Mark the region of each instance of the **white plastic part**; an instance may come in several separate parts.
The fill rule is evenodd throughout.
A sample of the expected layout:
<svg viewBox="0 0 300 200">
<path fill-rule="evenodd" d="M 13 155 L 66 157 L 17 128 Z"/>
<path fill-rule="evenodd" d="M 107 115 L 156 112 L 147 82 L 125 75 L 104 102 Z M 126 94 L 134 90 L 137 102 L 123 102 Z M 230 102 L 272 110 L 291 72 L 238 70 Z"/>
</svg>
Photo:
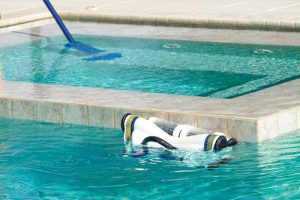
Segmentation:
<svg viewBox="0 0 300 200">
<path fill-rule="evenodd" d="M 186 125 L 179 125 L 174 129 L 173 136 L 169 134 L 164 131 L 159 127 L 153 123 L 155 120 L 153 117 L 148 120 L 138 117 L 135 121 L 132 127 L 133 128 L 130 140 L 133 145 L 142 145 L 146 138 L 151 137 L 156 137 L 170 144 L 175 148 L 180 149 L 185 149 L 204 150 L 205 143 L 207 139 L 211 134 L 211 132 L 205 132 L 205 130 Z M 161 147 L 164 145 L 158 144 L 160 143 L 149 141 L 146 146 L 153 147 Z M 213 148 L 216 142 L 219 137 L 225 135 L 222 133 L 217 133 L 216 136 L 212 142 L 212 146 Z M 188 136 L 187 135 L 191 130 L 196 131 L 201 131 L 201 133 Z M 128 116 L 125 121 L 125 125 L 127 123 L 130 116 Z M 125 135 L 124 138 L 125 140 Z"/>
</svg>

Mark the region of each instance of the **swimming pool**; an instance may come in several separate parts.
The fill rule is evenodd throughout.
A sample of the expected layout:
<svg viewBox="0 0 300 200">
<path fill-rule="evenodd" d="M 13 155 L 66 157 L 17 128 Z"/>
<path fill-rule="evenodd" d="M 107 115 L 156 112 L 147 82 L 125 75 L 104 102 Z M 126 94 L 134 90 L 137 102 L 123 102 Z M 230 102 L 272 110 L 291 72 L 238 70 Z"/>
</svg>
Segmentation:
<svg viewBox="0 0 300 200">
<path fill-rule="evenodd" d="M 210 154 L 186 152 L 170 152 L 159 150 L 151 150 L 146 157 L 138 157 L 138 152 L 128 151 L 123 142 L 123 134 L 120 130 L 60 124 L 42 123 L 18 120 L 0 119 L 0 199 L 142 199 L 175 199 L 179 197 L 183 199 L 213 199 L 221 196 L 225 199 L 300 199 L 300 175 L 299 171 L 300 163 L 300 131 L 259 145 L 249 144 L 241 144 L 217 154 Z M 201 168 L 209 163 L 224 157 L 233 159 L 232 161 L 215 169 Z"/>
<path fill-rule="evenodd" d="M 0 48 L 0 57 L 1 75 L 4 80 L 23 81 L 41 83 L 107 88 L 125 90 L 198 96 L 205 96 L 221 98 L 232 98 L 295 79 L 300 77 L 300 47 L 251 45 L 217 43 L 170 40 L 99 36 L 90 36 L 76 35 L 78 40 L 112 52 L 119 52 L 123 54 L 123 58 L 112 61 L 105 61 L 89 62 L 82 59 L 90 57 L 77 51 L 64 48 L 65 41 L 63 37 L 44 38 L 34 42 L 22 44 L 10 47 Z"/>
</svg>

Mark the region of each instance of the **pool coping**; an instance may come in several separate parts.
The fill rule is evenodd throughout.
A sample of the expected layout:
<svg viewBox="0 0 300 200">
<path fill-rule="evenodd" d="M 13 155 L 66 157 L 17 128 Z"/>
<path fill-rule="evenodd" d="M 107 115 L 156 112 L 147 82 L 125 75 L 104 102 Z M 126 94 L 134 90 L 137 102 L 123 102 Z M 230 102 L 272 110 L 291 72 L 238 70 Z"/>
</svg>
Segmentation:
<svg viewBox="0 0 300 200">
<path fill-rule="evenodd" d="M 136 24 L 141 25 L 173 26 L 184 27 L 224 29 L 252 30 L 277 31 L 283 31 L 300 32 L 300 22 L 292 21 L 283 21 L 261 20 L 232 19 L 218 18 L 183 18 L 185 17 L 178 18 L 174 17 L 152 16 L 123 15 L 116 15 L 104 14 L 89 12 L 75 12 L 70 11 L 66 12 L 60 12 L 63 19 L 71 21 L 91 22 L 104 23 Z"/>
<path fill-rule="evenodd" d="M 169 26 L 203 28 L 226 29 L 249 30 L 279 31 L 296 32 L 300 31 L 300 21 L 287 21 L 277 20 L 261 19 L 257 20 L 251 19 L 230 19 L 222 17 L 217 18 L 211 17 L 196 18 L 190 17 L 167 17 L 158 15 L 156 16 L 143 15 L 105 14 L 89 11 L 62 11 L 59 8 L 58 12 L 64 20 L 74 21 L 89 22 L 106 23 L 127 24 L 146 25 Z M 21 16 L 15 16 L 4 18 L 0 18 L 0 28 L 4 28 L 21 24 L 52 19 L 50 14 L 42 8 L 37 13 L 37 8 L 26 10 L 25 14 Z"/>
<path fill-rule="evenodd" d="M 149 116 L 157 116 L 178 123 L 182 123 L 213 130 L 224 132 L 227 136 L 236 138 L 240 141 L 251 142 L 260 142 L 265 140 L 274 138 L 280 135 L 294 131 L 300 127 L 300 79 L 295 80 L 232 99 L 219 99 L 203 97 L 161 94 L 140 92 L 124 91 L 96 88 L 78 87 L 7 81 L 0 81 L 0 117 L 19 119 L 24 119 L 48 122 L 74 124 L 116 128 L 120 128 L 120 122 L 122 115 L 128 112 L 135 114 Z M 17 43 L 21 42 L 24 38 L 16 38 L 17 33 L 10 33 Z M 54 35 L 59 33 L 57 30 L 53 31 L 47 29 L 47 35 Z M 193 34 L 207 30 L 199 29 L 192 29 Z M 143 32 L 139 33 L 134 33 L 138 36 L 144 37 Z M 31 36 L 34 40 L 36 36 L 34 30 Z M 218 39 L 228 41 L 226 37 Z M 176 34 L 176 27 L 173 29 Z M 224 36 L 224 31 L 220 31 Z M 143 31 L 147 32 L 148 28 Z"/>
<path fill-rule="evenodd" d="M 300 84 L 300 80 L 296 80 L 254 93 L 233 99 L 219 99 L 199 97 L 161 94 L 104 89 L 98 88 L 75 87 L 69 86 L 40 84 L 23 82 L 1 81 L 0 106 L 0 117 L 16 119 L 23 119 L 47 122 L 73 124 L 94 126 L 116 128 L 120 129 L 120 125 L 121 117 L 128 112 L 139 115 L 160 117 L 174 122 L 187 124 L 211 130 L 215 130 L 223 132 L 228 136 L 237 138 L 239 141 L 252 142 L 260 142 L 265 140 L 274 138 L 280 135 L 294 131 L 300 127 Z M 280 97 L 273 100 L 274 96 Z"/>
</svg>

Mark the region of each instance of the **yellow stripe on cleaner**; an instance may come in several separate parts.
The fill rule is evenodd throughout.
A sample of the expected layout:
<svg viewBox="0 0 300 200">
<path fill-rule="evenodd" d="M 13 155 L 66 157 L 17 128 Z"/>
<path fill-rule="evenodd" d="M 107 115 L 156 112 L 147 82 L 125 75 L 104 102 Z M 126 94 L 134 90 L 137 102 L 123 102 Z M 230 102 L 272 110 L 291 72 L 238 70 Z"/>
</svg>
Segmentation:
<svg viewBox="0 0 300 200">
<path fill-rule="evenodd" d="M 147 118 L 146 117 L 142 117 L 137 115 L 129 115 L 129 116 L 126 122 L 125 129 L 125 138 L 128 142 L 131 138 L 132 132 L 133 131 L 132 128 L 132 124 L 136 118 L 142 118 L 147 120 Z"/>
<path fill-rule="evenodd" d="M 126 122 L 125 129 L 125 138 L 128 142 L 130 140 L 132 132 L 131 129 L 132 123 L 135 117 L 134 115 L 130 115 L 127 120 Z"/>
<path fill-rule="evenodd" d="M 210 151 L 213 147 L 213 143 L 216 137 L 218 137 L 218 135 L 214 135 L 214 134 L 210 136 L 207 137 L 209 137 L 207 143 L 205 151 Z"/>
</svg>

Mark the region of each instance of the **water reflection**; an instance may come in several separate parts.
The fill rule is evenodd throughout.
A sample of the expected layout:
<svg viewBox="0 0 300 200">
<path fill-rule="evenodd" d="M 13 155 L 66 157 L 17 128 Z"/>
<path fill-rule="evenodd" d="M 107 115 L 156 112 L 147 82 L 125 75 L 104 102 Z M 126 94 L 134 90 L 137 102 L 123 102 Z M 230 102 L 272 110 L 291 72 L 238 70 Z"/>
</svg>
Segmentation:
<svg viewBox="0 0 300 200">
<path fill-rule="evenodd" d="M 190 150 L 173 150 L 158 148 L 149 148 L 145 146 L 131 146 L 130 144 L 126 144 L 124 150 L 124 157 L 127 157 L 135 159 L 140 159 L 147 162 L 148 161 L 169 162 L 180 165 L 196 168 L 207 168 L 211 169 L 220 167 L 222 164 L 226 164 L 231 161 L 231 155 L 232 147 L 226 148 L 221 151 L 217 152 L 194 151 Z"/>
</svg>

